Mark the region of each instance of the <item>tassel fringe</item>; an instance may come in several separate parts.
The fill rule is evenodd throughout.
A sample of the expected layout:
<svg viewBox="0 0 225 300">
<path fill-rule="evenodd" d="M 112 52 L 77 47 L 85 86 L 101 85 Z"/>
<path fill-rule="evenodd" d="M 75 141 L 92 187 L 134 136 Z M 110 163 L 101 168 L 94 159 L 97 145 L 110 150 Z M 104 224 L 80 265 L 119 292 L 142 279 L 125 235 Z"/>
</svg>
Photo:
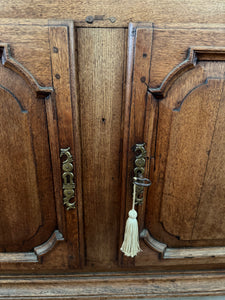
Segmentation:
<svg viewBox="0 0 225 300">
<path fill-rule="evenodd" d="M 139 234 L 138 230 L 137 213 L 135 209 L 134 210 L 135 203 L 136 189 L 136 185 L 134 182 L 133 193 L 133 202 L 132 209 L 129 211 L 128 216 L 129 216 L 127 220 L 125 229 L 124 240 L 122 245 L 120 249 L 125 255 L 129 257 L 133 257 L 137 255 L 140 251 L 142 251 L 139 244 Z"/>
</svg>

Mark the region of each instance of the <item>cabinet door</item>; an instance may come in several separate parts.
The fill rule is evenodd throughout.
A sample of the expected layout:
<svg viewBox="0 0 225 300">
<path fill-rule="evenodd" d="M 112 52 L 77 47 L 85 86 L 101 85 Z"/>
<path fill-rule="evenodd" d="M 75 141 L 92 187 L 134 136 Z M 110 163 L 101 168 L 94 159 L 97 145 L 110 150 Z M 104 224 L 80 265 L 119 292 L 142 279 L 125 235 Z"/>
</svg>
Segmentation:
<svg viewBox="0 0 225 300">
<path fill-rule="evenodd" d="M 128 60 L 123 161 L 123 179 L 122 200 L 125 205 L 124 209 L 125 213 L 131 208 L 132 181 L 134 166 L 135 154 L 132 150 L 135 145 L 145 143 L 146 155 L 144 176 L 151 179 L 152 185 L 144 191 L 142 204 L 138 206 L 140 232 L 145 244 L 142 241 L 143 252 L 136 257 L 136 265 L 142 266 L 149 265 L 155 266 L 204 265 L 221 264 L 225 263 L 225 137 L 225 92 L 224 88 L 225 60 L 225 44 L 224 39 L 225 27 L 210 25 L 175 26 L 146 24 L 130 24 L 128 44 Z"/>
<path fill-rule="evenodd" d="M 79 200 L 79 177 L 74 175 L 79 173 L 79 127 L 76 128 L 77 132 L 73 133 L 72 114 L 77 118 L 74 70 L 74 59 L 72 55 L 73 43 L 73 26 L 69 22 L 62 24 L 54 24 L 42 23 L 34 25 L 27 23 L 8 24 L 5 22 L 0 28 L 1 35 L 0 48 L 1 63 L 0 68 L 0 168 L 0 266 L 4 269 L 36 269 L 49 268 L 60 269 L 78 267 L 80 263 L 79 252 L 78 212 Z"/>
</svg>

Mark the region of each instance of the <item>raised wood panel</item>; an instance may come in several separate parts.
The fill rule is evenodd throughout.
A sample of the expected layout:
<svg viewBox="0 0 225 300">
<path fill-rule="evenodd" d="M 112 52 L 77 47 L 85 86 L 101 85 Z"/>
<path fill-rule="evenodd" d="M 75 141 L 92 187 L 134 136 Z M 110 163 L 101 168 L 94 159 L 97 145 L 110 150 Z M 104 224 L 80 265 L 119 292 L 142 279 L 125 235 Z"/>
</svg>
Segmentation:
<svg viewBox="0 0 225 300">
<path fill-rule="evenodd" d="M 78 72 L 80 95 L 81 135 L 82 143 L 82 167 L 84 218 L 85 246 L 86 252 L 87 266 L 103 266 L 108 268 L 116 264 L 119 235 L 120 205 L 119 195 L 120 187 L 120 160 L 121 118 L 123 93 L 125 42 L 126 31 L 123 29 L 85 29 L 81 28 L 77 30 L 78 40 Z"/>
<path fill-rule="evenodd" d="M 208 211 L 215 216 L 210 219 L 216 228 L 218 212 L 223 208 L 216 205 L 214 210 L 210 204 L 220 200 L 216 200 L 211 193 L 210 197 L 211 201 L 206 201 L 204 193 L 208 194 L 210 189 L 212 188 L 211 183 L 212 173 L 207 183 L 205 176 L 208 176 L 207 168 L 210 153 L 211 149 L 212 138 L 215 133 L 215 126 L 219 111 L 221 98 L 223 97 L 223 80 L 216 80 L 210 79 L 206 85 L 203 85 L 193 91 L 184 101 L 179 111 L 170 112 L 165 112 L 166 118 L 168 114 L 171 118 L 170 135 L 168 142 L 169 146 L 167 160 L 161 208 L 161 215 L 160 219 L 166 231 L 182 240 L 192 240 L 192 234 L 194 229 L 199 202 L 205 203 L 208 207 Z M 206 236 L 201 236 L 201 239 L 216 239 L 217 233 L 215 236 L 216 231 L 208 230 L 211 228 L 204 228 L 208 232 Z M 161 117 L 158 126 L 158 133 L 160 130 L 161 122 L 164 122 L 164 113 L 165 109 L 160 108 L 165 103 L 160 103 L 159 110 Z M 215 160 L 213 163 L 215 177 L 217 177 L 218 170 L 214 164 Z M 157 153 L 161 153 L 160 146 L 161 145 L 157 144 Z M 220 152 L 221 160 L 224 154 Z M 218 183 L 218 188 L 222 185 Z M 216 211 L 216 207 L 218 207 L 218 211 Z M 204 218 L 208 217 L 205 214 Z M 198 226 L 196 230 L 198 233 Z"/>
<path fill-rule="evenodd" d="M 202 239 L 224 239 L 225 233 L 225 227 L 224 220 L 223 216 L 225 212 L 224 209 L 225 189 L 224 184 L 224 176 L 225 172 L 224 165 L 225 161 L 224 144 L 224 132 L 225 128 L 224 119 L 225 110 L 224 103 L 224 84 L 223 89 L 220 99 L 220 106 L 218 110 L 217 119 L 214 129 L 213 138 L 212 136 L 211 142 L 208 162 L 207 167 L 207 171 L 205 175 L 205 180 L 199 205 L 198 210 L 196 215 L 195 226 L 193 230 L 192 238 L 197 240 Z"/>
<path fill-rule="evenodd" d="M 14 245 L 12 244 L 20 245 L 32 237 L 42 223 L 36 176 L 35 167 L 34 154 L 32 150 L 32 137 L 29 129 L 30 125 L 28 115 L 28 111 L 20 106 L 15 96 L 10 94 L 5 88 L 1 87 L 0 91 L 1 107 L 0 125 L 2 129 L 1 132 L 1 178 L 3 179 L 1 183 L 1 227 L 0 240 L 1 248 L 7 251 L 9 247 Z M 33 215 L 31 221 L 29 215 Z M 25 222 L 21 222 L 21 217 Z M 29 225 L 27 229 L 27 224 Z"/>
<path fill-rule="evenodd" d="M 222 229 L 218 230 L 221 224 L 217 220 L 218 213 L 222 213 L 222 206 L 218 205 L 223 197 L 223 191 L 222 182 L 215 179 L 221 174 L 216 164 L 216 160 L 211 157 L 212 145 L 212 140 L 217 133 L 217 120 L 222 108 L 220 104 L 223 98 L 224 59 L 221 55 L 224 44 L 221 36 L 223 28 L 217 30 L 212 34 L 213 29 L 195 29 L 193 36 L 184 34 L 186 29 L 172 29 L 172 27 L 159 27 L 155 26 L 154 38 L 152 46 L 152 55 L 149 90 L 153 97 L 149 96 L 149 101 L 156 101 L 159 97 L 155 129 L 155 139 L 151 153 L 153 166 L 151 176 L 153 184 L 149 191 L 149 204 L 146 217 L 146 226 L 150 226 L 151 234 L 158 240 L 171 246 L 182 246 L 182 240 L 187 240 L 186 245 L 204 245 L 203 240 L 211 240 L 210 246 L 217 245 L 223 245 L 222 239 Z M 223 162 L 223 144 L 220 145 L 216 155 Z M 192 65 L 190 58 L 193 48 L 196 53 Z M 178 35 L 182 36 L 182 46 L 179 40 Z M 190 45 L 183 51 L 183 44 Z M 172 43 L 176 43 L 176 51 L 174 48 Z M 201 222 L 198 218 L 201 210 Z M 212 171 L 208 169 L 210 162 Z M 214 188 L 211 184 L 214 179 Z M 198 207 L 205 206 L 203 210 Z M 165 47 L 160 46 L 165 42 Z M 172 55 L 173 51 L 178 55 Z M 213 192 L 216 188 L 218 192 Z"/>
<path fill-rule="evenodd" d="M 27 93 L 23 95 L 23 105 L 17 97 L 16 89 L 14 94 L 9 89 L 7 82 L 11 81 L 15 83 L 19 76 L 1 65 L 2 77 L 6 77 L 0 82 L 5 84 L 1 89 L 1 129 L 1 151 L 2 155 L 1 166 L 1 183 L 2 187 L 1 192 L 1 248 L 8 252 L 25 251 L 29 251 L 36 246 L 46 241 L 54 230 L 56 226 L 56 220 L 51 165 L 49 160 L 50 156 L 48 145 L 48 137 L 45 110 L 45 106 L 43 100 L 38 101 L 34 94 L 27 87 L 25 89 Z M 16 87 L 20 89 L 21 85 L 17 83 Z M 26 84 L 23 80 L 22 85 Z M 47 182 L 49 186 L 45 186 Z M 4 228 L 8 228 L 7 232 Z"/>
</svg>

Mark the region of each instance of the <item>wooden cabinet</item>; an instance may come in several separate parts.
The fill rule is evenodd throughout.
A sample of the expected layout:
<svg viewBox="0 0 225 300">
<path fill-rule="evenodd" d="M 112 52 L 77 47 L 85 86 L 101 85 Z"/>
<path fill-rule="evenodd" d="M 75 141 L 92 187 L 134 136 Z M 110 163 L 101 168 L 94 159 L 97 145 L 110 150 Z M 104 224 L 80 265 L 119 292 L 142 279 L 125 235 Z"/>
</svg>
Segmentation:
<svg viewBox="0 0 225 300">
<path fill-rule="evenodd" d="M 186 3 L 184 7 L 194 8 L 195 15 L 175 1 L 164 1 L 158 6 L 146 1 L 143 5 L 111 2 L 104 9 L 100 3 L 35 1 L 32 9 L 22 0 L 16 0 L 15 5 L 10 2 L 2 4 L 0 28 L 0 176 L 0 299 L 119 299 L 148 298 L 193 295 L 225 295 L 225 278 L 224 179 L 224 94 L 225 50 L 223 18 L 208 12 L 216 10 L 212 2 L 205 8 L 203 1 Z M 134 258 L 125 257 L 120 250 L 123 238 L 126 219 L 132 204 L 133 176 L 139 173 L 135 168 L 144 167 L 143 176 L 151 180 L 151 186 L 139 192 L 138 218 L 141 252 Z M 141 166 L 135 161 L 140 152 L 134 151 L 137 144 L 145 149 Z M 177 10 L 177 14 L 166 13 L 168 7 Z M 200 23 L 196 24 L 196 15 Z"/>
<path fill-rule="evenodd" d="M 75 78 L 72 70 L 74 66 L 74 56 L 72 52 L 74 39 L 72 22 L 58 23 L 33 25 L 7 24 L 0 26 L 1 33 L 0 54 L 1 58 L 0 71 L 0 116 L 1 132 L 0 136 L 1 172 L 0 208 L 1 212 L 0 227 L 0 260 L 1 268 L 9 270 L 50 268 L 61 269 L 80 267 L 80 248 L 78 226 L 78 193 L 66 198 L 68 190 L 67 186 L 72 183 L 69 192 L 79 186 L 79 178 L 74 176 L 73 168 L 79 167 L 79 138 L 76 142 L 76 151 L 74 145 L 75 137 L 73 127 L 72 116 L 76 109 Z M 68 210 L 64 209 L 63 202 L 64 195 L 64 202 L 69 201 L 65 206 Z M 63 185 L 61 178 L 61 172 L 64 177 Z M 69 203 L 75 202 L 74 207 Z M 65 165 L 66 160 L 70 162 Z"/>
</svg>

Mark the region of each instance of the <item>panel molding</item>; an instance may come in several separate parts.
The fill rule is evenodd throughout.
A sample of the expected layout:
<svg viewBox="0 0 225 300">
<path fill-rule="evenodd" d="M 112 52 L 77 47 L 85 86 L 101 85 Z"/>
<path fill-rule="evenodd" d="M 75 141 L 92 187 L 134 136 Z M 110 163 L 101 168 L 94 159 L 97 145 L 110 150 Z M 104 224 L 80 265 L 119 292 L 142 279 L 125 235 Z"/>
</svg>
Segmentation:
<svg viewBox="0 0 225 300">
<path fill-rule="evenodd" d="M 16 253 L 0 253 L 0 263 L 14 263 L 12 262 L 18 263 L 18 262 L 22 263 L 27 262 L 31 263 L 36 263 L 38 262 L 38 258 L 36 254 L 33 252 L 27 252 L 21 253 L 23 252 L 20 252 Z"/>
<path fill-rule="evenodd" d="M 14 93 L 2 85 L 0 83 L 0 89 L 4 90 L 4 91 L 12 96 L 15 100 L 19 106 L 22 113 L 26 113 L 29 112 L 25 109 L 24 108 L 21 103 L 21 102 L 14 94 Z"/>
<path fill-rule="evenodd" d="M 34 249 L 34 253 L 35 253 L 37 257 L 39 257 L 46 254 L 54 248 L 56 244 L 60 241 L 64 241 L 63 235 L 62 234 L 59 230 L 55 230 L 49 239 L 44 243 L 39 246 L 35 247 Z"/>
<path fill-rule="evenodd" d="M 151 235 L 147 229 L 144 229 L 140 234 L 140 236 L 150 248 L 160 253 L 162 258 L 165 259 L 177 259 L 198 258 L 220 257 L 225 257 L 225 247 L 196 247 L 174 248 L 169 248 L 167 244 L 160 242 L 153 237 Z"/>
<path fill-rule="evenodd" d="M 31 73 L 20 63 L 14 58 L 12 57 L 11 52 L 10 45 L 7 43 L 0 43 L 0 57 L 2 65 L 10 69 L 18 74 L 23 78 L 26 80 L 26 81 L 32 88 L 35 92 L 38 98 L 39 97 L 45 97 L 52 93 L 54 88 L 50 87 L 43 87 L 39 85 L 37 81 Z"/>
<path fill-rule="evenodd" d="M 64 241 L 63 235 L 57 230 L 55 230 L 51 236 L 47 241 L 40 245 L 34 248 L 34 251 L 30 252 L 20 252 L 12 253 L 14 252 L 8 253 L 0 253 L 0 263 L 22 263 L 26 262 L 33 263 L 38 263 L 40 259 L 40 257 L 46 254 L 52 250 L 56 245 L 59 241 Z"/>
<path fill-rule="evenodd" d="M 197 46 L 195 47 L 190 47 L 187 52 L 187 58 L 171 70 L 164 79 L 161 84 L 158 88 L 148 87 L 148 92 L 154 95 L 156 98 L 161 99 L 166 97 L 168 91 L 179 76 L 180 76 L 189 70 L 195 68 L 198 61 L 204 60 L 208 61 L 212 61 L 225 60 L 225 47 L 211 47 L 201 46 Z"/>
</svg>

